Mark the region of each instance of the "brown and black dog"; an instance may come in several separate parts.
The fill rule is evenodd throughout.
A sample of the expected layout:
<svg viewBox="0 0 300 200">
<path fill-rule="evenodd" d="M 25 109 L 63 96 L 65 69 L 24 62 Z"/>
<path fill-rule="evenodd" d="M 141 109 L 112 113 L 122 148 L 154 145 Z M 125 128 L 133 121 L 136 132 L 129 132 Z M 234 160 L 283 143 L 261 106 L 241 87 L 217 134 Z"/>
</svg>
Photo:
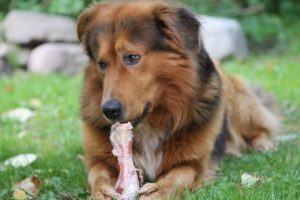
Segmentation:
<svg viewBox="0 0 300 200">
<path fill-rule="evenodd" d="M 97 3 L 86 9 L 81 15 L 78 22 L 78 36 L 90 59 L 85 74 L 81 100 L 81 113 L 83 122 L 85 159 L 92 196 L 98 199 L 109 199 L 115 194 L 114 187 L 119 171 L 117 160 L 112 154 L 112 146 L 109 140 L 110 126 L 115 121 L 125 122 L 130 121 L 134 126 L 134 136 L 133 153 L 135 166 L 141 169 L 145 178 L 145 182 L 141 189 L 141 199 L 154 199 L 169 198 L 173 195 L 180 196 L 185 189 L 193 190 L 200 187 L 204 178 L 216 169 L 216 162 L 224 152 L 238 154 L 249 146 L 257 150 L 267 150 L 275 147 L 269 138 L 277 128 L 279 123 L 276 117 L 263 105 L 255 94 L 243 81 L 236 77 L 225 75 L 221 69 L 212 62 L 204 47 L 199 35 L 200 24 L 193 14 L 185 8 L 170 6 L 161 2 L 139 2 Z"/>
</svg>

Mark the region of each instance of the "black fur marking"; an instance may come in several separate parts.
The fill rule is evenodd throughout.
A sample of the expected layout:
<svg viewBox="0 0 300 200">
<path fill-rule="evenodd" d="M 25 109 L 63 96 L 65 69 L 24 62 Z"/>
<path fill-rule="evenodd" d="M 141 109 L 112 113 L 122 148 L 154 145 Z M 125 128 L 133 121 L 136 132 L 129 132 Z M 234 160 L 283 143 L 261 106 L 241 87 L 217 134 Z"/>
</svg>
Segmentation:
<svg viewBox="0 0 300 200">
<path fill-rule="evenodd" d="M 194 118 L 195 123 L 199 126 L 203 126 L 211 120 L 217 110 L 220 103 L 221 97 L 221 90 L 222 84 L 218 72 L 217 72 L 213 63 L 204 48 L 205 47 L 201 47 L 202 50 L 198 56 L 198 71 L 200 88 L 198 100 Z M 207 92 L 212 93 L 207 97 L 202 96 Z"/>
<path fill-rule="evenodd" d="M 167 49 L 167 47 L 165 43 L 165 39 L 161 33 L 159 32 L 157 32 L 155 37 L 156 39 L 155 41 L 150 44 L 150 49 L 153 51 L 166 51 Z"/>
<path fill-rule="evenodd" d="M 219 105 L 221 97 L 221 81 L 219 75 L 216 70 L 214 65 L 204 48 L 203 46 L 202 49 L 199 55 L 198 56 L 199 61 L 198 70 L 200 88 L 199 95 L 198 99 L 196 112 L 198 116 L 197 118 L 196 116 L 197 122 L 197 124 L 202 125 L 204 125 L 212 118 L 216 111 Z M 208 96 L 210 97 L 203 97 L 202 95 L 206 93 L 207 92 L 214 93 L 210 95 Z M 212 84 L 216 84 L 215 86 Z"/>
<path fill-rule="evenodd" d="M 88 32 L 85 38 L 85 42 L 84 43 L 86 51 L 86 52 L 89 57 L 90 58 L 95 60 L 93 53 L 92 47 L 91 45 L 93 42 L 92 31 L 91 31 L 89 32 Z"/>
<path fill-rule="evenodd" d="M 221 130 L 215 142 L 214 149 L 212 155 L 214 159 L 218 160 L 222 158 L 225 152 L 226 144 L 229 134 L 228 123 L 226 111 L 223 118 L 222 126 Z"/>
<path fill-rule="evenodd" d="M 165 38 L 166 40 L 171 39 L 172 41 L 173 37 L 167 34 L 166 35 L 166 31 L 176 33 L 177 37 L 178 36 L 183 48 L 194 53 L 199 51 L 199 30 L 200 24 L 198 20 L 196 19 L 195 15 L 188 10 L 184 8 L 171 8 L 167 9 L 163 9 L 156 13 L 155 19 L 156 27 Z M 176 52 L 176 49 L 172 49 L 172 50 Z M 171 49 L 166 49 L 169 50 Z"/>
<path fill-rule="evenodd" d="M 147 17 L 139 19 L 131 20 L 127 28 L 128 35 L 130 39 L 133 43 L 138 42 L 146 43 L 149 48 L 153 51 L 162 51 L 166 50 L 165 38 L 162 34 L 156 27 L 156 23 L 153 19 L 153 18 L 152 18 Z"/>
<path fill-rule="evenodd" d="M 201 51 L 198 55 L 198 63 L 199 63 L 198 67 L 198 72 L 199 76 L 201 79 L 200 81 L 202 85 L 203 85 L 207 84 L 212 76 L 212 74 L 216 73 L 216 70 L 214 65 L 211 59 L 205 49 L 203 45 L 201 45 Z"/>
<path fill-rule="evenodd" d="M 86 52 L 89 57 L 95 61 L 97 60 L 96 56 L 98 51 L 99 51 L 100 45 L 97 41 L 97 39 L 100 35 L 101 34 L 105 32 L 109 31 L 110 28 L 108 24 L 101 24 L 96 27 L 97 28 L 93 28 L 89 31 L 88 31 L 86 36 L 85 37 L 85 41 L 84 41 Z"/>
<path fill-rule="evenodd" d="M 150 102 L 147 102 L 147 103 L 144 108 L 144 110 L 142 114 L 132 121 L 133 128 L 134 127 L 136 127 L 139 123 L 143 121 L 144 119 L 149 113 L 151 106 L 152 106 Z"/>
<path fill-rule="evenodd" d="M 182 39 L 183 38 L 186 48 L 190 50 L 197 51 L 199 50 L 199 30 L 200 24 L 198 20 L 196 19 L 195 15 L 188 10 L 184 8 L 180 8 L 178 12 L 178 18 L 180 23 L 178 23 L 179 34 L 180 32 L 181 34 Z"/>
<path fill-rule="evenodd" d="M 213 63 L 203 47 L 201 51 L 198 55 L 198 64 L 199 88 L 197 100 L 192 120 L 187 126 L 183 128 L 183 131 L 190 132 L 197 128 L 205 126 L 214 116 L 218 109 L 220 103 L 221 97 L 221 92 L 222 84 L 218 72 L 217 72 Z M 212 93 L 206 97 L 204 96 L 206 92 Z"/>
</svg>

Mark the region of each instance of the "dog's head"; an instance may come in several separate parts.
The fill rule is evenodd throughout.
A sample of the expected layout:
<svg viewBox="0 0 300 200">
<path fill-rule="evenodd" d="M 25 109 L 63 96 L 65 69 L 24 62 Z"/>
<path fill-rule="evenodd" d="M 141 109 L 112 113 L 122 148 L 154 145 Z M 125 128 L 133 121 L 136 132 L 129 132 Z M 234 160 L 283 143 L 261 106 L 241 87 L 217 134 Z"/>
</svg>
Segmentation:
<svg viewBox="0 0 300 200">
<path fill-rule="evenodd" d="M 91 66 L 97 68 L 98 77 L 102 84 L 102 93 L 101 108 L 106 118 L 112 121 L 132 121 L 135 125 L 140 122 L 151 112 L 171 112 L 179 118 L 183 118 L 181 109 L 185 109 L 190 100 L 187 96 L 194 96 L 198 78 L 194 62 L 194 57 L 200 52 L 199 29 L 199 23 L 192 13 L 183 8 L 175 7 L 170 7 L 163 3 L 153 2 L 133 2 L 131 3 L 98 3 L 85 10 L 81 15 L 78 22 L 78 36 L 80 41 L 84 46 L 89 57 Z"/>
</svg>

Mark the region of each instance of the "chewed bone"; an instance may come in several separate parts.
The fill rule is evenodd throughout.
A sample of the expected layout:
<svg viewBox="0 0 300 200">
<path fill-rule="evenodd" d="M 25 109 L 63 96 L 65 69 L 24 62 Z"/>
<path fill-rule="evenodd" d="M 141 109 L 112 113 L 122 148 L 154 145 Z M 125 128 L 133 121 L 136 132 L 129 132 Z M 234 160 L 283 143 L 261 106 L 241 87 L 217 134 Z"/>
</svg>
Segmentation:
<svg viewBox="0 0 300 200">
<path fill-rule="evenodd" d="M 118 122 L 112 126 L 111 131 L 110 140 L 113 146 L 112 153 L 117 157 L 120 168 L 120 172 L 115 188 L 116 192 L 120 194 L 120 200 L 136 200 L 137 191 L 139 190 L 139 178 L 137 172 L 138 171 L 135 167 L 133 163 L 132 152 L 132 136 L 133 138 L 132 130 L 133 128 L 130 122 L 122 124 Z M 141 178 L 140 172 L 138 172 Z"/>
</svg>

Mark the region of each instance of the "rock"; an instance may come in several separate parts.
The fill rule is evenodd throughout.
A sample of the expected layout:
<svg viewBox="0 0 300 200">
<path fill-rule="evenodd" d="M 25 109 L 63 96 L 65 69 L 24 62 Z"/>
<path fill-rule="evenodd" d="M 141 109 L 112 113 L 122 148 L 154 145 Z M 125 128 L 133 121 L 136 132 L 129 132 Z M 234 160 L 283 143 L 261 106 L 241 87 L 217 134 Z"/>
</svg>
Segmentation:
<svg viewBox="0 0 300 200">
<path fill-rule="evenodd" d="M 27 108 L 21 107 L 20 107 L 12 110 L 10 110 L 2 114 L 1 117 L 5 119 L 18 121 L 24 123 L 28 121 L 30 119 L 35 116 L 35 112 Z"/>
<path fill-rule="evenodd" d="M 88 59 L 84 52 L 82 48 L 79 44 L 65 43 L 46 43 L 39 46 L 33 50 L 30 56 L 28 66 L 28 70 L 32 72 L 40 74 L 57 73 L 65 74 L 70 75 L 74 74 L 84 68 L 88 60 Z"/>
<path fill-rule="evenodd" d="M 37 44 L 48 41 L 77 42 L 76 27 L 76 22 L 72 19 L 68 17 L 62 16 L 58 16 L 41 13 L 36 12 L 13 10 L 5 18 L 3 24 L 3 28 L 6 39 L 9 42 L 25 45 L 32 44 Z"/>
<path fill-rule="evenodd" d="M 246 57 L 249 52 L 247 42 L 243 31 L 238 21 L 233 19 L 223 18 L 219 17 L 203 16 L 199 16 L 198 19 L 200 22 L 202 27 L 201 30 L 202 38 L 205 46 L 210 56 L 214 59 L 221 60 L 234 54 L 237 58 L 242 58 Z"/>
</svg>

